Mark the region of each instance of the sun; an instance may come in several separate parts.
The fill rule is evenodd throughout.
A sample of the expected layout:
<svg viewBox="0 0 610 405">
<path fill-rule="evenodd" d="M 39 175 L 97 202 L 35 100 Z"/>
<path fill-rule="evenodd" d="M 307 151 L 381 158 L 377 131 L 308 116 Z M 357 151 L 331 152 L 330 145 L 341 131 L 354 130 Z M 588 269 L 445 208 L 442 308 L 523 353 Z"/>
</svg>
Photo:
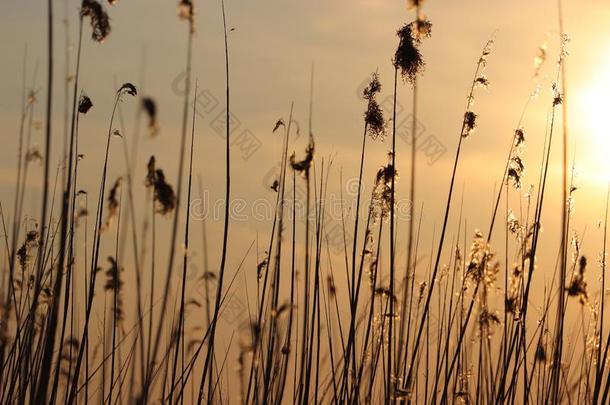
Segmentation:
<svg viewBox="0 0 610 405">
<path fill-rule="evenodd" d="M 597 72 L 587 79 L 583 87 L 575 91 L 575 107 L 577 113 L 573 128 L 576 130 L 573 138 L 576 142 L 576 150 L 579 166 L 585 166 L 590 179 L 606 183 L 610 180 L 610 56 L 606 56 L 599 65 Z"/>
</svg>

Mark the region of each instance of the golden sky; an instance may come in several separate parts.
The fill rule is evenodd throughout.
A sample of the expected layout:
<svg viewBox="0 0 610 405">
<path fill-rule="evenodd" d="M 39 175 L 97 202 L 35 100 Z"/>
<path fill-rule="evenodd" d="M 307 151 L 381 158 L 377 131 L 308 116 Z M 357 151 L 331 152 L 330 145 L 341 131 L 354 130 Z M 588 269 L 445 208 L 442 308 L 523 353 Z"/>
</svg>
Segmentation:
<svg viewBox="0 0 610 405">
<path fill-rule="evenodd" d="M 314 64 L 313 130 L 318 158 L 333 159 L 329 190 L 341 191 L 340 178 L 346 181 L 357 175 L 364 103 L 358 98 L 358 90 L 371 72 L 378 70 L 384 87 L 381 99 L 391 96 L 393 72 L 391 60 L 397 41 L 395 30 L 415 17 L 403 1 L 363 0 L 282 1 L 278 0 L 227 0 L 229 35 L 232 111 L 239 122 L 233 136 L 254 136 L 256 149 L 245 152 L 234 146 L 232 168 L 233 196 L 250 202 L 260 198 L 272 201 L 275 195 L 268 189 L 269 173 L 279 159 L 281 137 L 271 132 L 277 119 L 288 116 L 291 101 L 302 133 L 294 148 L 302 154 L 307 125 L 311 68 Z M 450 222 L 457 225 L 461 196 L 468 236 L 477 228 L 487 228 L 494 189 L 500 180 L 509 143 L 528 95 L 540 84 L 540 97 L 531 103 L 523 122 L 528 147 L 524 156 L 527 169 L 523 187 L 537 182 L 558 54 L 559 35 L 556 0 L 498 0 L 428 1 L 423 10 L 433 24 L 432 37 L 421 46 L 427 68 L 419 83 L 419 117 L 425 138 L 434 137 L 447 151 L 431 164 L 423 153 L 419 153 L 417 209 L 424 205 L 423 245 L 429 245 L 442 214 L 454 154 L 470 81 L 479 55 L 485 43 L 495 31 L 495 44 L 485 72 L 491 83 L 489 90 L 478 89 L 474 110 L 479 116 L 477 131 L 465 142 L 456 184 L 457 190 Z M 180 80 L 185 64 L 187 25 L 177 18 L 175 1 L 122 0 L 113 6 L 105 4 L 111 17 L 112 32 L 104 44 L 84 41 L 81 81 L 83 89 L 93 100 L 94 108 L 81 122 L 81 144 L 84 155 L 80 188 L 96 190 L 102 163 L 101 154 L 115 90 L 122 82 L 131 82 L 158 102 L 160 131 L 156 138 L 142 139 L 135 181 L 143 180 L 146 159 L 153 153 L 174 184 L 179 141 L 181 109 Z M 586 233 L 585 249 L 592 258 L 600 252 L 598 221 L 603 219 L 610 144 L 606 124 L 610 86 L 610 4 L 601 0 L 566 0 L 564 14 L 566 30 L 571 39 L 568 45 L 567 72 L 570 149 L 578 174 L 573 226 L 581 234 Z M 46 6 L 37 0 L 3 0 L 0 7 L 0 125 L 4 147 L 0 148 L 0 198 L 4 207 L 11 207 L 12 199 L 24 49 L 27 44 L 27 82 L 34 80 L 38 98 L 36 121 L 43 121 L 46 75 Z M 223 126 L 216 120 L 224 106 L 224 65 L 220 3 L 195 1 L 197 30 L 194 42 L 193 77 L 197 80 L 204 102 L 197 121 L 194 172 L 199 174 L 212 202 L 224 194 Z M 55 1 L 56 78 L 52 167 L 57 167 L 63 130 L 65 31 L 62 21 L 68 15 L 70 44 L 76 43 L 77 1 Z M 543 243 L 551 247 L 539 266 L 552 266 L 559 243 L 553 236 L 560 210 L 558 177 L 560 150 L 557 137 L 552 151 L 551 190 L 545 207 Z M 264 242 L 271 223 L 250 218 L 232 222 L 230 261 L 235 266 L 257 236 Z M 369 142 L 365 180 L 369 192 L 375 169 L 384 163 L 390 143 Z M 407 197 L 409 144 L 398 139 L 399 198 Z M 131 141 L 137 101 L 126 99 L 122 106 L 125 138 Z M 117 140 L 113 147 L 109 180 L 123 174 L 122 150 Z M 218 252 L 222 217 L 208 224 L 211 252 Z M 399 82 L 398 95 L 405 119 L 411 108 L 411 88 Z M 25 207 L 37 216 L 38 176 L 34 174 Z M 547 59 L 537 79 L 534 75 L 534 58 L 540 45 L 547 45 Z M 193 256 L 200 255 L 200 235 L 198 223 L 195 227 Z M 508 208 L 519 211 L 517 195 L 513 190 Z M 33 143 L 42 147 L 42 131 L 33 131 Z M 399 229 L 399 241 L 404 240 L 405 220 Z M 144 204 L 144 192 L 137 196 L 140 205 Z M 265 243 L 261 241 L 257 254 L 262 254 Z"/>
</svg>

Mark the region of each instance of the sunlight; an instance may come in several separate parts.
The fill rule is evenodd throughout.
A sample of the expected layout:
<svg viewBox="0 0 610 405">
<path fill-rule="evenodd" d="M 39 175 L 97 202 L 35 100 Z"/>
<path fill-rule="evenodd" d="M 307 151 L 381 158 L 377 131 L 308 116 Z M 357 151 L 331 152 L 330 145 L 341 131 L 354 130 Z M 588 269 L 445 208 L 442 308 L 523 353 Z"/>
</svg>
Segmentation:
<svg viewBox="0 0 610 405">
<path fill-rule="evenodd" d="M 578 130 L 583 132 L 582 137 L 587 156 L 586 163 L 581 161 L 587 168 L 588 176 L 593 180 L 607 183 L 610 179 L 610 160 L 607 155 L 610 150 L 610 106 L 608 102 L 610 93 L 610 56 L 606 56 L 600 63 L 597 72 L 588 80 L 588 84 L 581 89 L 576 91 L 575 104 L 579 119 L 577 124 Z M 582 156 L 583 150 L 576 152 Z"/>
</svg>

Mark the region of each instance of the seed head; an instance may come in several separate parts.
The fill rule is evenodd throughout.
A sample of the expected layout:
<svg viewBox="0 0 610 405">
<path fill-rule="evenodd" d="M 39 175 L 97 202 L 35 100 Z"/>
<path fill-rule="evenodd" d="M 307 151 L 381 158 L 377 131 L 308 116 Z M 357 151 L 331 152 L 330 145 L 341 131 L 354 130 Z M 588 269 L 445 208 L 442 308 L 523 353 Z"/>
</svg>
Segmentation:
<svg viewBox="0 0 610 405">
<path fill-rule="evenodd" d="M 547 56 L 547 46 L 546 44 L 542 44 L 537 50 L 536 54 L 534 58 L 534 69 L 535 71 L 533 76 L 538 77 L 542 66 L 546 60 Z"/>
<path fill-rule="evenodd" d="M 118 95 L 128 94 L 132 96 L 136 96 L 137 94 L 137 90 L 135 86 L 133 84 L 129 83 L 124 83 L 119 89 L 117 92 Z"/>
<path fill-rule="evenodd" d="M 365 123 L 367 127 L 367 133 L 371 138 L 376 139 L 379 137 L 383 140 L 385 133 L 385 120 L 383 116 L 383 112 L 376 99 L 376 95 L 380 92 L 382 87 L 377 73 L 373 73 L 369 85 L 364 89 L 363 94 L 364 99 L 367 100 L 367 109 L 364 114 L 365 119 Z"/>
<path fill-rule="evenodd" d="M 543 363 L 546 362 L 546 351 L 544 347 L 541 343 L 539 343 L 536 350 L 535 357 L 536 361 L 539 361 Z"/>
<path fill-rule="evenodd" d="M 93 105 L 92 101 L 91 100 L 87 95 L 83 94 L 80 98 L 78 108 L 78 112 L 82 114 L 86 114 L 90 110 Z"/>
<path fill-rule="evenodd" d="M 385 219 L 390 211 L 392 202 L 392 180 L 394 177 L 394 184 L 398 175 L 394 167 L 390 162 L 388 164 L 378 169 L 373 190 L 372 200 L 373 204 L 374 212 L 377 218 Z"/>
<path fill-rule="evenodd" d="M 475 113 L 471 111 L 467 111 L 464 116 L 463 126 L 462 137 L 466 138 L 467 137 L 476 129 L 476 122 L 477 116 Z"/>
<path fill-rule="evenodd" d="M 425 63 L 420 52 L 419 47 L 422 37 L 426 37 L 430 36 L 431 30 L 431 24 L 426 21 L 419 20 L 405 25 L 396 32 L 399 39 L 399 44 L 395 52 L 393 63 L 396 69 L 399 69 L 403 80 L 413 84 L 416 78 L 425 68 Z"/>
<path fill-rule="evenodd" d="M 292 169 L 308 178 L 311 165 L 314 156 L 315 146 L 314 140 L 312 135 L 310 133 L 309 143 L 305 151 L 305 158 L 300 161 L 296 161 L 294 152 L 290 157 L 290 162 Z"/>
<path fill-rule="evenodd" d="M 80 14 L 82 19 L 84 17 L 89 17 L 92 30 L 92 39 L 97 42 L 103 42 L 109 34 L 111 30 L 109 23 L 109 18 L 102 5 L 95 0 L 83 0 L 81 6 Z"/>
<path fill-rule="evenodd" d="M 147 175 L 145 181 L 146 187 L 152 187 L 154 192 L 153 199 L 157 204 L 157 212 L 164 215 L 169 213 L 176 207 L 176 196 L 172 187 L 166 182 L 164 172 L 160 169 L 156 169 L 155 160 L 154 156 L 151 156 L 147 165 Z"/>
<path fill-rule="evenodd" d="M 122 178 L 120 176 L 115 182 L 113 186 L 110 190 L 107 200 L 108 204 L 108 212 L 106 220 L 103 229 L 108 229 L 111 225 L 114 218 L 118 212 L 120 205 L 120 187 L 122 182 Z"/>
<path fill-rule="evenodd" d="M 180 19 L 188 21 L 192 26 L 194 19 L 194 6 L 192 0 L 180 0 L 178 6 L 178 14 Z"/>
<path fill-rule="evenodd" d="M 37 146 L 34 146 L 28 150 L 25 157 L 26 163 L 35 162 L 42 162 L 43 158 L 43 157 L 40 151 Z"/>
<path fill-rule="evenodd" d="M 525 167 L 522 160 L 517 154 L 510 158 L 507 174 L 507 181 L 510 181 L 518 191 L 521 187 L 521 179 L 525 171 Z"/>
<path fill-rule="evenodd" d="M 515 130 L 514 136 L 514 140 L 515 146 L 519 146 L 523 144 L 525 142 L 524 131 L 523 129 L 519 128 Z"/>
<path fill-rule="evenodd" d="M 407 3 L 407 7 L 411 9 L 411 8 L 420 7 L 422 6 L 425 0 L 408 0 Z"/>
<path fill-rule="evenodd" d="M 157 114 L 157 107 L 156 103 L 152 98 L 148 97 L 143 97 L 141 104 L 142 108 L 145 112 L 148 119 L 148 127 L 150 135 L 153 136 L 157 135 L 158 131 Z"/>
<path fill-rule="evenodd" d="M 490 82 L 489 82 L 488 78 L 484 75 L 481 75 L 475 79 L 475 85 L 486 88 L 488 87 Z"/>
<path fill-rule="evenodd" d="M 573 275 L 570 283 L 566 289 L 569 296 L 579 297 L 580 303 L 583 305 L 588 302 L 587 282 L 584 279 L 584 274 L 586 270 L 587 260 L 585 256 L 580 256 L 580 258 L 578 261 L 578 266 Z"/>
<path fill-rule="evenodd" d="M 283 119 L 279 118 L 275 125 L 272 132 L 275 133 L 280 127 L 284 127 L 285 129 L 285 124 L 283 120 Z"/>
</svg>

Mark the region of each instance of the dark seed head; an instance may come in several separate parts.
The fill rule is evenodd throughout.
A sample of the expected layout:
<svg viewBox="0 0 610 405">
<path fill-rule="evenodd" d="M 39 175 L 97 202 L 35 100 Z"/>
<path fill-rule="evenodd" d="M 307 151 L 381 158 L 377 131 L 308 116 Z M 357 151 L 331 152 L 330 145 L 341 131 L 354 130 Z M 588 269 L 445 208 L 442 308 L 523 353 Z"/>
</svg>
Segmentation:
<svg viewBox="0 0 610 405">
<path fill-rule="evenodd" d="M 78 109 L 79 113 L 84 114 L 85 114 L 90 110 L 93 105 L 93 104 L 90 98 L 86 95 L 82 95 L 79 101 Z"/>
<path fill-rule="evenodd" d="M 82 19 L 84 17 L 89 17 L 92 30 L 92 39 L 97 42 L 103 42 L 109 34 L 111 30 L 109 22 L 109 17 L 101 4 L 94 0 L 83 0 L 81 6 L 80 14 Z"/>
</svg>

